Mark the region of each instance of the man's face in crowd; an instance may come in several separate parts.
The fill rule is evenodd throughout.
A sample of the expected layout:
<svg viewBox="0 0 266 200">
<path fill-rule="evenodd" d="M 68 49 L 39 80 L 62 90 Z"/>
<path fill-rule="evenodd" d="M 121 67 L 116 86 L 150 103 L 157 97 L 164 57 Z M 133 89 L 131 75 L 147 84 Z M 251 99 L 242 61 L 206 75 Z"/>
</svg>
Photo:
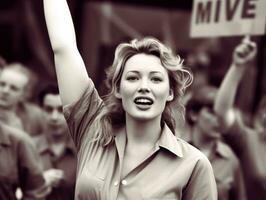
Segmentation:
<svg viewBox="0 0 266 200">
<path fill-rule="evenodd" d="M 24 74 L 20 72 L 13 69 L 3 69 L 0 73 L 0 107 L 3 108 L 7 109 L 11 109 L 15 107 L 19 101 L 22 101 L 25 95 L 25 89 L 29 81 L 29 78 Z"/>
<path fill-rule="evenodd" d="M 211 108 L 205 107 L 201 109 L 199 113 L 197 122 L 197 126 L 201 129 L 202 133 L 203 134 L 207 137 L 211 138 L 215 138 L 219 137 L 218 128 L 219 128 L 218 119 L 214 112 Z"/>
<path fill-rule="evenodd" d="M 66 134 L 67 130 L 68 130 L 66 122 L 64 117 L 62 107 L 62 103 L 59 94 L 46 94 L 43 101 L 43 109 L 44 109 L 47 122 L 48 130 L 51 134 L 54 134 L 58 136 L 64 134 Z"/>
</svg>

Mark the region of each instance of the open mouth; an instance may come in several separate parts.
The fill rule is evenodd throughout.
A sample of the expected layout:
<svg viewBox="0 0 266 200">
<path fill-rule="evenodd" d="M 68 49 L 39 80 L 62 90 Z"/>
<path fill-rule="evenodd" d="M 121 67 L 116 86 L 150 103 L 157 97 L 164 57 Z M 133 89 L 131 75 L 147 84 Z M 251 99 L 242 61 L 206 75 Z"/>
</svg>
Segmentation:
<svg viewBox="0 0 266 200">
<path fill-rule="evenodd" d="M 138 105 L 144 105 L 145 107 L 145 105 L 149 106 L 153 104 L 153 100 L 151 98 L 147 97 L 137 97 L 136 99 L 135 97 L 134 103 Z"/>
</svg>

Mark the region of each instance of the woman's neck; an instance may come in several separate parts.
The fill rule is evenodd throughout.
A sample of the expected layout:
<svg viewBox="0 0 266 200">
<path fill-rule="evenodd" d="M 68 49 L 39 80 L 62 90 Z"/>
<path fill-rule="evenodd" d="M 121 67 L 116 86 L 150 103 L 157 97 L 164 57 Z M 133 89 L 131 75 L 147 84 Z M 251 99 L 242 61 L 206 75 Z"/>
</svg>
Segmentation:
<svg viewBox="0 0 266 200">
<path fill-rule="evenodd" d="M 160 136 L 161 132 L 161 127 L 160 123 L 161 119 L 160 117 L 150 120 L 142 120 L 144 121 L 134 119 L 127 115 L 126 120 L 126 125 L 127 143 L 128 145 L 135 144 L 140 144 L 138 145 L 145 144 L 149 144 L 153 145 L 156 143 Z"/>
</svg>

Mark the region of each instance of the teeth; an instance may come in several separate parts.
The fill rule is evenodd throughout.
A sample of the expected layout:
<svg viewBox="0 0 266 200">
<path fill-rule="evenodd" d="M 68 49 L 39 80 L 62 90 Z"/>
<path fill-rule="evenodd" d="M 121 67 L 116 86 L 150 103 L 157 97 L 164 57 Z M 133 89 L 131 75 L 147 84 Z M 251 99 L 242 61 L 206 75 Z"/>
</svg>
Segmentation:
<svg viewBox="0 0 266 200">
<path fill-rule="evenodd" d="M 153 102 L 149 99 L 143 98 L 139 98 L 135 100 L 135 103 L 142 104 L 147 104 L 151 105 L 152 103 Z"/>
<path fill-rule="evenodd" d="M 146 99 L 139 99 L 135 102 L 142 103 L 149 103 L 150 101 Z"/>
</svg>

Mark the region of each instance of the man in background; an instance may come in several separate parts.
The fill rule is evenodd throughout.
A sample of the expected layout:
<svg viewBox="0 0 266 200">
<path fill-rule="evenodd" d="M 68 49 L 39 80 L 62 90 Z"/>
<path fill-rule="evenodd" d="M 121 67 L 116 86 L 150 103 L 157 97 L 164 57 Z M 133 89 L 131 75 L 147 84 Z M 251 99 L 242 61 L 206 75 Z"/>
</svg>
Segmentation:
<svg viewBox="0 0 266 200">
<path fill-rule="evenodd" d="M 217 117 L 213 110 L 213 106 L 217 90 L 214 86 L 205 86 L 193 92 L 192 96 L 188 101 L 186 106 L 187 112 L 188 121 L 191 126 L 191 143 L 199 149 L 207 156 L 211 163 L 214 173 L 217 186 L 218 194 L 218 200 L 246 200 L 246 194 L 243 176 L 241 167 L 238 159 L 231 149 L 227 144 L 222 141 L 221 136 L 219 131 L 220 125 Z"/>
<path fill-rule="evenodd" d="M 74 195 L 76 167 L 76 151 L 73 143 L 69 136 L 67 124 L 64 117 L 62 105 L 57 86 L 53 85 L 48 85 L 40 94 L 39 98 L 41 106 L 43 110 L 45 115 L 46 125 L 45 130 L 43 134 L 35 138 L 36 145 L 41 161 L 44 172 L 44 176 L 48 184 L 51 188 L 51 193 L 47 196 L 47 200 L 74 200 Z"/>
<path fill-rule="evenodd" d="M 23 130 L 31 136 L 41 134 L 43 130 L 43 115 L 41 109 L 37 106 L 27 100 L 31 90 L 33 77 L 34 77 L 31 71 L 26 67 L 19 63 L 5 64 L 0 72 L 0 117 L 5 123 L 9 125 Z"/>
</svg>

